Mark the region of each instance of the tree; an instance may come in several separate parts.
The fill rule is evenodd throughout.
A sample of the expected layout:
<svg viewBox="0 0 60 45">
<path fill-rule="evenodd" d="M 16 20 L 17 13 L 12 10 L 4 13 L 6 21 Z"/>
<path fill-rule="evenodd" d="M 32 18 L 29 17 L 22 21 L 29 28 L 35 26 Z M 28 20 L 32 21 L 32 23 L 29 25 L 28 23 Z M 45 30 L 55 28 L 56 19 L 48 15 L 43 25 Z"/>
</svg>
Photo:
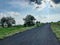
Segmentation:
<svg viewBox="0 0 60 45">
<path fill-rule="evenodd" d="M 35 20 L 37 20 L 31 15 L 27 15 L 26 18 L 22 19 L 26 22 L 24 22 L 24 26 L 33 26 L 35 24 Z"/>
<path fill-rule="evenodd" d="M 55 23 L 58 25 L 60 25 L 60 21 L 59 21 Z"/>
<path fill-rule="evenodd" d="M 15 22 L 14 18 L 10 17 L 2 17 L 1 21 L 2 27 L 11 27 L 13 23 L 14 25 L 15 23 Z"/>
<path fill-rule="evenodd" d="M 40 26 L 40 22 L 38 21 L 36 21 L 36 26 L 39 27 Z"/>
</svg>

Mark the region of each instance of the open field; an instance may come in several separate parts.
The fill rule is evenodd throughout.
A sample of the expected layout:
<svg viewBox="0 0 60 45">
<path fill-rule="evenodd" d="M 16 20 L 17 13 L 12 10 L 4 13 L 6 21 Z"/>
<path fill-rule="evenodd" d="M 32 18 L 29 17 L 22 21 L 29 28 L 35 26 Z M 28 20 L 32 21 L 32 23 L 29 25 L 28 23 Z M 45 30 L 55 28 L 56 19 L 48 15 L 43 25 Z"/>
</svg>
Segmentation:
<svg viewBox="0 0 60 45">
<path fill-rule="evenodd" d="M 53 31 L 56 35 L 59 41 L 60 39 L 60 25 L 56 24 L 51 24 L 52 29 Z"/>
<path fill-rule="evenodd" d="M 16 27 L 4 28 L 0 27 L 0 39 L 4 39 L 6 37 L 11 36 L 17 33 L 25 31 L 29 29 L 34 28 L 34 26 L 30 27 L 26 27 L 20 26 L 14 26 Z"/>
</svg>

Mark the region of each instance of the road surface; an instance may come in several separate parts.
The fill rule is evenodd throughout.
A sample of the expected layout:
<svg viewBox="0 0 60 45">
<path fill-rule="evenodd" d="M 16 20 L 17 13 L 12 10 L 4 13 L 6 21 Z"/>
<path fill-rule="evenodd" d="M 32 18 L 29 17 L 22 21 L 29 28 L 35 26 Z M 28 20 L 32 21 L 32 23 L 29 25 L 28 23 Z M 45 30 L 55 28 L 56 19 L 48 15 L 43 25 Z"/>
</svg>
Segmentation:
<svg viewBox="0 0 60 45">
<path fill-rule="evenodd" d="M 0 45 L 59 45 L 59 43 L 52 31 L 50 25 L 51 24 L 45 24 L 45 25 L 40 27 L 29 30 L 22 33 L 19 33 L 13 36 L 7 38 L 3 40 L 0 40 Z"/>
</svg>

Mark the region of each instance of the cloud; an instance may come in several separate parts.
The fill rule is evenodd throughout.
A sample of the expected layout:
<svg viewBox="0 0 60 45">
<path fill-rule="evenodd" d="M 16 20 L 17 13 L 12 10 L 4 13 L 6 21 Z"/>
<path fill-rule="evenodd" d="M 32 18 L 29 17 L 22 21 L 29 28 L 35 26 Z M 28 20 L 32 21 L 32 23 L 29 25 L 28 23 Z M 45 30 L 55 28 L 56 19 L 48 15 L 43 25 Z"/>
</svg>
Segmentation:
<svg viewBox="0 0 60 45">
<path fill-rule="evenodd" d="M 47 2 L 48 7 L 50 8 L 53 7 L 51 8 L 56 8 L 60 7 L 60 2 L 59 4 L 60 0 L 43 0 L 46 4 Z M 58 1 L 59 1 L 58 3 L 54 3 Z"/>
<path fill-rule="evenodd" d="M 38 4 L 34 2 L 36 1 L 32 1 L 31 4 L 32 8 L 39 11 L 43 10 L 46 6 L 46 2 L 45 4 L 44 0 L 40 0 L 41 2 L 41 4 Z"/>
<path fill-rule="evenodd" d="M 23 20 L 24 16 L 17 12 L 11 12 L 13 11 L 9 12 L 0 12 L 0 19 L 3 17 L 10 17 L 10 16 L 14 18 L 16 22 L 17 26 L 19 24 L 23 24 L 25 22 Z"/>
<path fill-rule="evenodd" d="M 59 17 L 60 14 L 55 14 L 51 15 L 33 15 L 36 19 L 36 21 L 40 21 L 42 23 L 51 22 L 55 22 L 60 21 L 60 15 Z M 22 14 L 18 12 L 14 12 L 10 11 L 12 12 L 3 12 L 5 13 L 1 12 L 0 15 L 0 19 L 3 17 L 8 17 L 9 16 L 13 17 L 16 21 L 16 25 L 23 24 L 24 24 L 23 18 L 24 18 L 28 15 L 22 15 Z"/>
<path fill-rule="evenodd" d="M 30 6 L 32 6 L 32 8 L 38 10 L 43 10 L 41 9 L 45 8 L 46 5 L 45 4 L 44 0 L 30 0 L 29 3 L 30 1 Z"/>
<path fill-rule="evenodd" d="M 60 14 L 56 14 L 52 15 L 44 15 L 46 16 L 43 15 L 35 16 L 36 20 L 37 22 L 37 20 L 41 22 L 42 23 L 51 22 L 55 22 L 60 21 L 60 15 L 59 17 Z"/>
<path fill-rule="evenodd" d="M 37 5 L 36 6 L 43 4 L 42 3 L 42 0 L 16 0 L 18 1 L 14 1 L 8 2 L 8 4 L 12 4 L 10 5 L 17 7 L 19 6 L 22 7 L 20 6 L 24 7 L 28 7 L 30 4 L 30 6 L 35 5 L 33 6 Z M 32 4 L 33 5 L 31 5 L 31 4 Z M 41 3 L 41 4 L 40 4 L 40 3 Z"/>
<path fill-rule="evenodd" d="M 60 2 L 60 0 L 52 0 L 55 4 L 59 4 Z"/>
<path fill-rule="evenodd" d="M 37 11 L 43 10 L 46 6 L 46 2 L 47 4 L 46 0 L 10 0 L 12 1 L 8 0 L 7 2 L 7 0 L 4 2 L 2 2 L 2 5 L 0 4 L 1 5 L 0 8 L 1 9 L 7 10 L 8 11 L 12 10 L 13 11 L 21 11 L 22 9 L 26 9 L 31 7 L 32 10 L 39 10 Z M 7 7 L 8 7 L 8 8 L 7 9 Z"/>
<path fill-rule="evenodd" d="M 42 10 L 48 5 L 49 5 L 48 3 L 47 5 L 48 1 L 50 4 L 50 8 L 51 7 L 55 7 L 53 8 L 58 7 L 60 7 L 59 1 L 60 2 L 59 0 L 2 0 L 1 2 L 0 0 L 0 8 L 1 12 L 3 10 L 11 11 L 9 10 L 16 11 L 21 11 L 22 9 L 26 9 L 30 7 L 33 9 L 31 10 L 38 10 L 38 11 Z M 56 4 L 55 2 L 57 1 L 59 3 Z M 7 7 L 8 7 L 8 8 L 7 9 Z"/>
<path fill-rule="evenodd" d="M 6 1 L 8 0 L 4 1 L 3 3 L 3 0 L 1 4 L 0 2 L 0 11 L 1 11 L 3 12 L 0 12 L 0 18 L 4 16 L 7 17 L 5 16 L 10 16 L 14 18 L 15 18 L 16 22 L 16 24 L 23 24 L 24 23 L 23 19 L 26 15 L 26 14 L 30 13 L 28 14 L 34 14 L 36 15 L 32 15 L 37 19 L 36 22 L 37 20 L 45 23 L 45 22 L 49 22 L 54 21 L 54 22 L 59 21 L 60 17 L 59 15 L 60 15 L 59 11 L 60 7 L 60 4 L 59 3 L 55 3 L 55 1 L 51 0 L 13 0 L 9 1 L 11 0 Z M 48 6 L 51 6 L 51 5 L 55 8 L 51 8 Z M 50 13 L 49 14 L 49 15 L 46 14 Z M 23 12 L 23 16 L 22 14 Z M 3 11 L 4 10 L 4 13 Z M 8 10 L 10 11 L 7 11 Z M 59 13 L 59 14 L 58 15 L 58 13 Z M 50 16 L 50 14 L 51 14 L 51 15 Z"/>
<path fill-rule="evenodd" d="M 39 5 L 39 4 L 43 4 L 40 2 L 43 0 L 30 0 L 30 2 L 34 2 Z"/>
<path fill-rule="evenodd" d="M 57 8 L 60 7 L 60 3 L 59 2 L 60 2 L 60 0 L 47 0 L 47 2 L 49 2 L 50 8 L 52 7 L 52 8 Z M 56 1 L 59 1 L 59 2 Z M 57 3 L 56 2 L 57 2 Z"/>
<path fill-rule="evenodd" d="M 11 7 L 16 8 L 20 7 L 20 8 L 24 9 L 22 8 L 26 8 L 30 7 L 34 9 L 32 10 L 36 9 L 37 10 L 41 10 L 46 6 L 43 0 L 19 0 L 15 1 L 11 1 L 7 3 L 11 5 Z"/>
</svg>

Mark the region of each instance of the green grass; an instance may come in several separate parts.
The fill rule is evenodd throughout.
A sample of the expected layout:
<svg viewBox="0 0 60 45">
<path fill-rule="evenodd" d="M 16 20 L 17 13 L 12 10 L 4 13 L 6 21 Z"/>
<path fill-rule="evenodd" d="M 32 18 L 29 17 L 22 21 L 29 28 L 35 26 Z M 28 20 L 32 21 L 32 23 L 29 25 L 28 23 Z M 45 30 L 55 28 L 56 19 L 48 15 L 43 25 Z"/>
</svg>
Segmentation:
<svg viewBox="0 0 60 45">
<path fill-rule="evenodd" d="M 11 36 L 17 33 L 25 31 L 28 29 L 34 28 L 34 26 L 30 27 L 26 27 L 20 26 L 14 26 L 16 27 L 4 28 L 0 27 L 0 39 L 4 39 L 6 37 Z"/>
<path fill-rule="evenodd" d="M 60 25 L 55 24 L 51 24 L 52 29 L 53 31 L 56 35 L 59 40 L 60 40 Z"/>
</svg>

